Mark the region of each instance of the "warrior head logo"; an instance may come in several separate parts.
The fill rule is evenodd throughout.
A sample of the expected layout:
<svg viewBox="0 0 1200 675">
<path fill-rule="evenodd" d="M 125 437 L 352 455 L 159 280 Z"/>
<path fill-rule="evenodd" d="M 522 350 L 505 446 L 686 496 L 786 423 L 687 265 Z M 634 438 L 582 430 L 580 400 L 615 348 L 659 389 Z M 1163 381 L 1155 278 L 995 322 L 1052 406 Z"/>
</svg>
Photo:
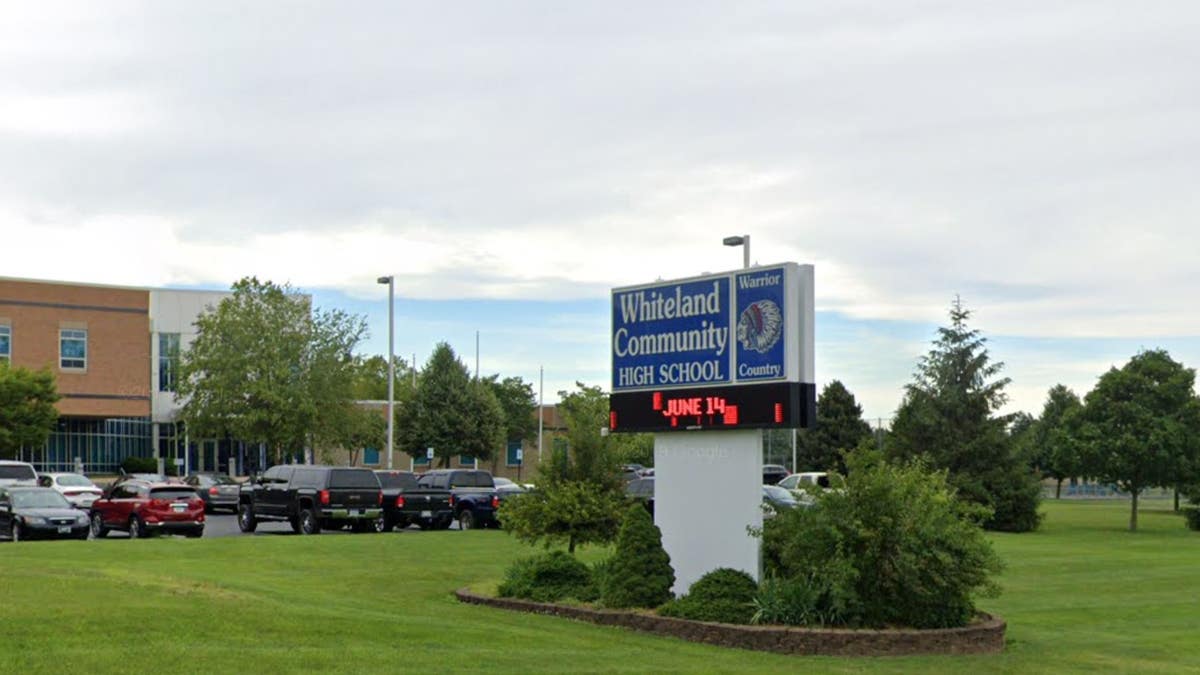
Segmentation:
<svg viewBox="0 0 1200 675">
<path fill-rule="evenodd" d="M 751 304 L 744 309 L 740 315 L 737 327 L 737 338 L 745 349 L 753 350 L 759 353 L 765 353 L 773 347 L 781 336 L 783 331 L 782 314 L 778 306 L 772 300 L 761 300 Z"/>
</svg>

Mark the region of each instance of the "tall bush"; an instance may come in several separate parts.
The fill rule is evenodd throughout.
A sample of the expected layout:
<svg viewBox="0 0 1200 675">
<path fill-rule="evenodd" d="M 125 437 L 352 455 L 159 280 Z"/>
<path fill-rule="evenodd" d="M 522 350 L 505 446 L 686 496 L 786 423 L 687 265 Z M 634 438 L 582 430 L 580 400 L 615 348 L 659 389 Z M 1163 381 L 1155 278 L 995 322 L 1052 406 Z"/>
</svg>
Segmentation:
<svg viewBox="0 0 1200 675">
<path fill-rule="evenodd" d="M 959 626 L 966 624 L 975 612 L 974 597 L 999 591 L 991 578 L 1002 566 L 978 524 L 988 513 L 956 498 L 946 479 L 946 471 L 930 471 L 920 461 L 893 465 L 873 451 L 859 450 L 847 455 L 848 474 L 844 490 L 825 493 L 815 508 L 785 512 L 765 524 L 763 532 L 764 558 L 769 573 L 786 580 L 821 580 L 819 589 L 831 606 L 813 608 L 848 624 L 869 626 L 902 625 L 923 628 Z"/>
<path fill-rule="evenodd" d="M 643 607 L 647 608 L 659 606 L 672 598 L 671 589 L 675 579 L 669 556 L 662 547 L 661 532 L 642 505 L 636 503 L 626 511 L 617 539 L 616 550 L 605 571 L 600 600 L 605 606 L 617 608 Z"/>
</svg>

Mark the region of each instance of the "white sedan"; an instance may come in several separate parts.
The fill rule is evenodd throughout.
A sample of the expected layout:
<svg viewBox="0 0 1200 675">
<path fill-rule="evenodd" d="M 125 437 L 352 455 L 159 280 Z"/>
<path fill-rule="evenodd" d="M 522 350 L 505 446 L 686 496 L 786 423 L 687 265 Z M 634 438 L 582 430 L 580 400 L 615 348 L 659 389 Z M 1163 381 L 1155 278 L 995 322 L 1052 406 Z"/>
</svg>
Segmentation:
<svg viewBox="0 0 1200 675">
<path fill-rule="evenodd" d="M 87 509 L 102 495 L 103 491 L 85 476 L 75 473 L 41 473 L 38 479 L 38 486 L 51 488 L 59 492 L 76 508 Z"/>
</svg>

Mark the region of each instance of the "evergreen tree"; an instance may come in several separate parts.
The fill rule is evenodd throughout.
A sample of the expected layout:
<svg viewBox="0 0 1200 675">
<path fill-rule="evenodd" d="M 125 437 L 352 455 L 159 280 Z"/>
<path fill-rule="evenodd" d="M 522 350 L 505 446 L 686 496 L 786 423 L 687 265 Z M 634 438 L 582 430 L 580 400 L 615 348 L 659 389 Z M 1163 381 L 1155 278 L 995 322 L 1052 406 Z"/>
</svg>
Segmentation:
<svg viewBox="0 0 1200 675">
<path fill-rule="evenodd" d="M 473 381 L 465 364 L 461 362 L 448 344 L 440 342 L 419 375 L 417 388 L 411 395 L 400 397 L 396 415 L 406 423 L 397 427 L 397 446 L 415 457 L 424 457 L 431 446 L 441 467 L 449 467 L 451 458 L 464 453 L 482 461 L 487 459 L 503 445 L 504 423 L 503 412 L 494 394 L 484 382 Z"/>
<path fill-rule="evenodd" d="M 605 606 L 615 608 L 641 607 L 646 608 L 656 607 L 672 599 L 671 589 L 675 579 L 669 556 L 662 546 L 661 533 L 642 504 L 634 504 L 627 510 L 617 539 L 616 550 L 603 579 L 601 593 L 601 600 Z"/>
<path fill-rule="evenodd" d="M 1007 430 L 1012 417 L 997 412 L 1008 401 L 1004 389 L 1011 381 L 999 376 L 1004 364 L 990 362 L 985 340 L 977 330 L 968 327 L 969 312 L 957 297 L 950 310 L 950 326 L 940 328 L 932 348 L 920 361 L 893 423 L 887 449 L 891 457 L 905 460 L 923 456 L 931 467 L 949 470 L 949 480 L 961 498 L 991 508 L 992 516 L 984 525 L 990 529 L 1013 531 L 1028 531 L 1036 528 L 1040 519 L 1037 509 L 1040 496 L 1040 483 L 1019 458 Z"/>
<path fill-rule="evenodd" d="M 801 466 L 795 470 L 834 471 L 845 474 L 844 453 L 856 448 L 872 434 L 870 427 L 862 418 L 862 409 L 851 392 L 838 380 L 833 380 L 824 387 L 818 399 L 815 428 L 800 430 L 797 440 Z"/>
</svg>

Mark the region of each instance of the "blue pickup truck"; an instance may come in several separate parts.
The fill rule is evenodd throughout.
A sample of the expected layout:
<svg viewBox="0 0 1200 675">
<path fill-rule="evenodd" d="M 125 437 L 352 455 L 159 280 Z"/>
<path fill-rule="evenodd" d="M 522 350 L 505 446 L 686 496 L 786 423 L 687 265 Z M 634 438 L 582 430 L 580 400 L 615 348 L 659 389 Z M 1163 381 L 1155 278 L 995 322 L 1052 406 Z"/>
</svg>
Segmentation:
<svg viewBox="0 0 1200 675">
<path fill-rule="evenodd" d="M 499 498 L 491 473 L 486 471 L 449 469 L 428 471 L 418 478 L 416 488 L 402 491 L 402 500 L 395 504 L 403 522 L 417 525 L 422 529 L 447 529 L 451 523 L 457 521 L 461 530 L 483 527 L 496 527 L 498 523 L 495 516 L 499 503 Z"/>
</svg>

